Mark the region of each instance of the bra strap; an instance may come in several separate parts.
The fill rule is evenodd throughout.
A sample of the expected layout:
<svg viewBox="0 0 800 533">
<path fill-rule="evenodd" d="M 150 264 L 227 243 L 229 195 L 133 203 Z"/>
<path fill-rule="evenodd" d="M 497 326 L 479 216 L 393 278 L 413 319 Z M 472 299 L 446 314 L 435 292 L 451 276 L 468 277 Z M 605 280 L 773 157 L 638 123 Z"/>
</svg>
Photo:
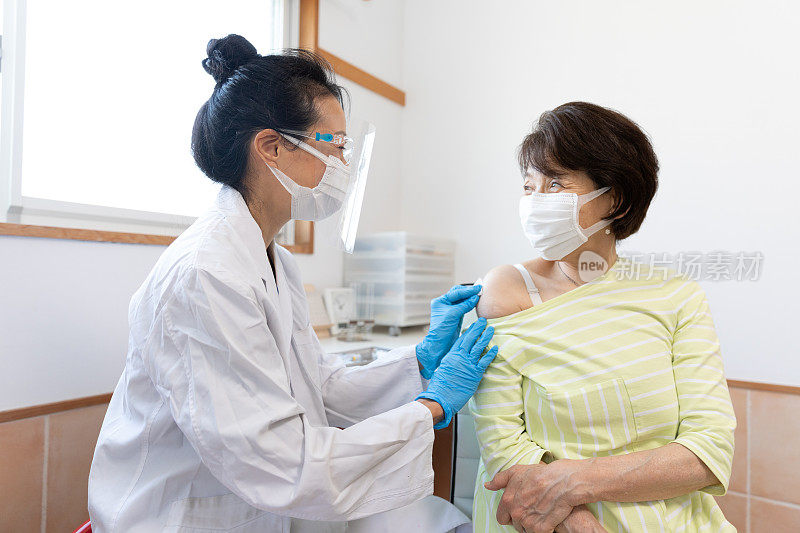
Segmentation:
<svg viewBox="0 0 800 533">
<path fill-rule="evenodd" d="M 536 287 L 530 274 L 528 270 L 521 264 L 514 264 L 513 266 L 519 271 L 523 279 L 528 293 L 534 306 L 542 303 L 541 297 L 539 291 Z"/>
</svg>

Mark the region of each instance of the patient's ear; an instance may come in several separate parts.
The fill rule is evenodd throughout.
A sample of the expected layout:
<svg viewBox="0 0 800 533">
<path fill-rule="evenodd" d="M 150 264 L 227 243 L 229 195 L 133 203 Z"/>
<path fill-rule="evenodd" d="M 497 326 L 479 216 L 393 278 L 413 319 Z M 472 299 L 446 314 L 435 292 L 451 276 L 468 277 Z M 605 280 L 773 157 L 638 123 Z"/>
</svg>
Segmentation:
<svg viewBox="0 0 800 533">
<path fill-rule="evenodd" d="M 529 308 L 529 302 L 524 307 L 521 303 L 520 292 L 527 296 L 523 281 L 518 271 L 511 265 L 501 265 L 490 270 L 482 279 L 482 294 L 476 309 L 477 316 L 485 318 L 499 318 Z"/>
</svg>

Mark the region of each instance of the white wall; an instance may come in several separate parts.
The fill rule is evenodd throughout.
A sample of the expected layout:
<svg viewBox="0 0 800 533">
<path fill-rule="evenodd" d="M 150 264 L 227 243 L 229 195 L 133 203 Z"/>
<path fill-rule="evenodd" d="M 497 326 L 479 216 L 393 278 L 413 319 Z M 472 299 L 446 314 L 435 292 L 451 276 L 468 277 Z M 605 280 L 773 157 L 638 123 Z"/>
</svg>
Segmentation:
<svg viewBox="0 0 800 533">
<path fill-rule="evenodd" d="M 0 349 L 0 410 L 111 392 L 123 368 L 127 346 L 127 309 L 130 298 L 164 249 L 160 246 L 107 243 L 95 243 L 67 240 L 0 236 Z"/>
<path fill-rule="evenodd" d="M 800 87 L 797 59 L 800 6 L 788 1 L 637 2 L 633 1 L 502 2 L 410 0 L 406 3 L 404 73 L 408 98 L 403 127 L 403 223 L 408 230 L 441 234 L 458 239 L 457 277 L 469 282 L 493 266 L 533 257 L 520 229 L 516 208 L 522 182 L 515 163 L 515 149 L 540 112 L 572 100 L 584 100 L 615 108 L 635 119 L 651 136 L 662 165 L 660 189 L 641 232 L 620 245 L 621 250 L 652 252 L 705 251 L 762 251 L 766 259 L 759 282 L 701 282 L 707 291 L 723 347 L 727 373 L 732 378 L 800 385 L 800 359 L 794 324 L 800 312 L 795 270 L 800 259 L 798 218 Z"/>
<path fill-rule="evenodd" d="M 165 248 L 160 246 L 81 242 L 77 241 L 0 236 L 0 405 L 0 411 L 20 407 L 109 392 L 113 389 L 124 365 L 127 348 L 127 307 L 131 297 Z M 403 3 L 326 0 L 321 3 L 320 46 L 395 84 L 402 84 L 401 70 Z M 400 152 L 402 107 L 346 80 L 340 80 L 352 94 L 352 116 L 366 118 L 376 124 L 377 132 L 369 183 L 366 190 L 360 232 L 400 229 Z M 321 287 L 338 286 L 342 279 L 342 257 L 341 252 L 318 241 L 314 255 L 297 255 L 305 282 Z M 361 38 L 368 45 L 358 46 Z"/>
<path fill-rule="evenodd" d="M 392 85 L 401 86 L 403 82 L 402 60 L 405 35 L 403 23 L 405 1 L 374 1 L 370 2 L 362 0 L 321 0 L 320 5 L 318 46 L 344 59 Z"/>
</svg>

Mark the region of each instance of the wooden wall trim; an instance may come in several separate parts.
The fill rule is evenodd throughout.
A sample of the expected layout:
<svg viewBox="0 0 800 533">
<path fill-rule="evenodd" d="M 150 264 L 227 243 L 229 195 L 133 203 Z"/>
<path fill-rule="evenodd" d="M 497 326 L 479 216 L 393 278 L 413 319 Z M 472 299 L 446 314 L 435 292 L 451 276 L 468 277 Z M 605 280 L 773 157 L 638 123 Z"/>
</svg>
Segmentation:
<svg viewBox="0 0 800 533">
<path fill-rule="evenodd" d="M 300 48 L 315 50 L 318 48 L 318 34 L 319 12 L 319 0 L 300 0 L 299 13 L 299 30 L 298 39 Z"/>
<path fill-rule="evenodd" d="M 752 390 L 756 390 L 790 394 L 800 395 L 800 387 L 794 386 L 775 384 L 760 382 L 754 382 L 728 379 L 728 386 L 731 387 L 742 388 Z"/>
<path fill-rule="evenodd" d="M 110 402 L 111 393 L 98 395 L 39 405 L 4 411 L 0 411 L 0 423 L 74 409 Z M 791 394 L 800 395 L 800 387 L 794 386 L 728 379 L 728 386 L 732 387 Z M 442 485 L 441 490 L 444 495 L 445 489 Z M 448 430 L 452 432 L 452 427 Z"/>
<path fill-rule="evenodd" d="M 47 238 L 102 242 L 108 242 L 138 244 L 169 245 L 176 237 L 163 235 L 115 232 L 110 231 L 31 225 L 7 223 L 0 223 L 0 235 Z"/>
<path fill-rule="evenodd" d="M 95 242 L 106 242 L 130 244 L 143 244 L 167 246 L 173 242 L 177 237 L 161 235 L 118 232 L 72 228 L 53 227 L 45 226 L 4 223 L 0 223 L 0 236 L 16 236 L 75 240 Z M 281 245 L 291 253 L 308 254 L 313 254 L 313 222 L 308 222 L 306 227 L 304 241 L 293 245 Z"/>
<path fill-rule="evenodd" d="M 86 407 L 108 403 L 111 398 L 111 393 L 79 398 L 57 402 L 4 411 L 0 412 L 0 423 L 50 414 L 65 411 Z"/>
<path fill-rule="evenodd" d="M 300 0 L 299 31 L 299 47 L 315 51 L 329 62 L 337 74 L 354 82 L 369 90 L 390 100 L 404 107 L 406 96 L 404 91 L 388 83 L 345 60 L 319 47 L 318 31 L 319 27 L 319 0 Z"/>
<path fill-rule="evenodd" d="M 329 52 L 318 48 L 317 52 L 327 60 L 333 67 L 336 73 L 402 106 L 405 106 L 406 95 L 403 91 Z"/>
</svg>

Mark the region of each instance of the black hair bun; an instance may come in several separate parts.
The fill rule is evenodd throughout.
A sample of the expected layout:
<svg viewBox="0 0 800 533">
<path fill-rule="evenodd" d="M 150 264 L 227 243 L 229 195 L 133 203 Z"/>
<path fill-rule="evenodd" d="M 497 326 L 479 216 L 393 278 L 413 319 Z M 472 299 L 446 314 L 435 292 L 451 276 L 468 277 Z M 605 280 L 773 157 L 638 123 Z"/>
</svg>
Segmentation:
<svg viewBox="0 0 800 533">
<path fill-rule="evenodd" d="M 240 35 L 230 34 L 222 39 L 211 39 L 207 46 L 207 58 L 202 61 L 203 67 L 215 80 L 219 84 L 225 82 L 234 72 L 237 68 L 247 63 L 259 55 L 255 47 L 246 39 Z"/>
</svg>

